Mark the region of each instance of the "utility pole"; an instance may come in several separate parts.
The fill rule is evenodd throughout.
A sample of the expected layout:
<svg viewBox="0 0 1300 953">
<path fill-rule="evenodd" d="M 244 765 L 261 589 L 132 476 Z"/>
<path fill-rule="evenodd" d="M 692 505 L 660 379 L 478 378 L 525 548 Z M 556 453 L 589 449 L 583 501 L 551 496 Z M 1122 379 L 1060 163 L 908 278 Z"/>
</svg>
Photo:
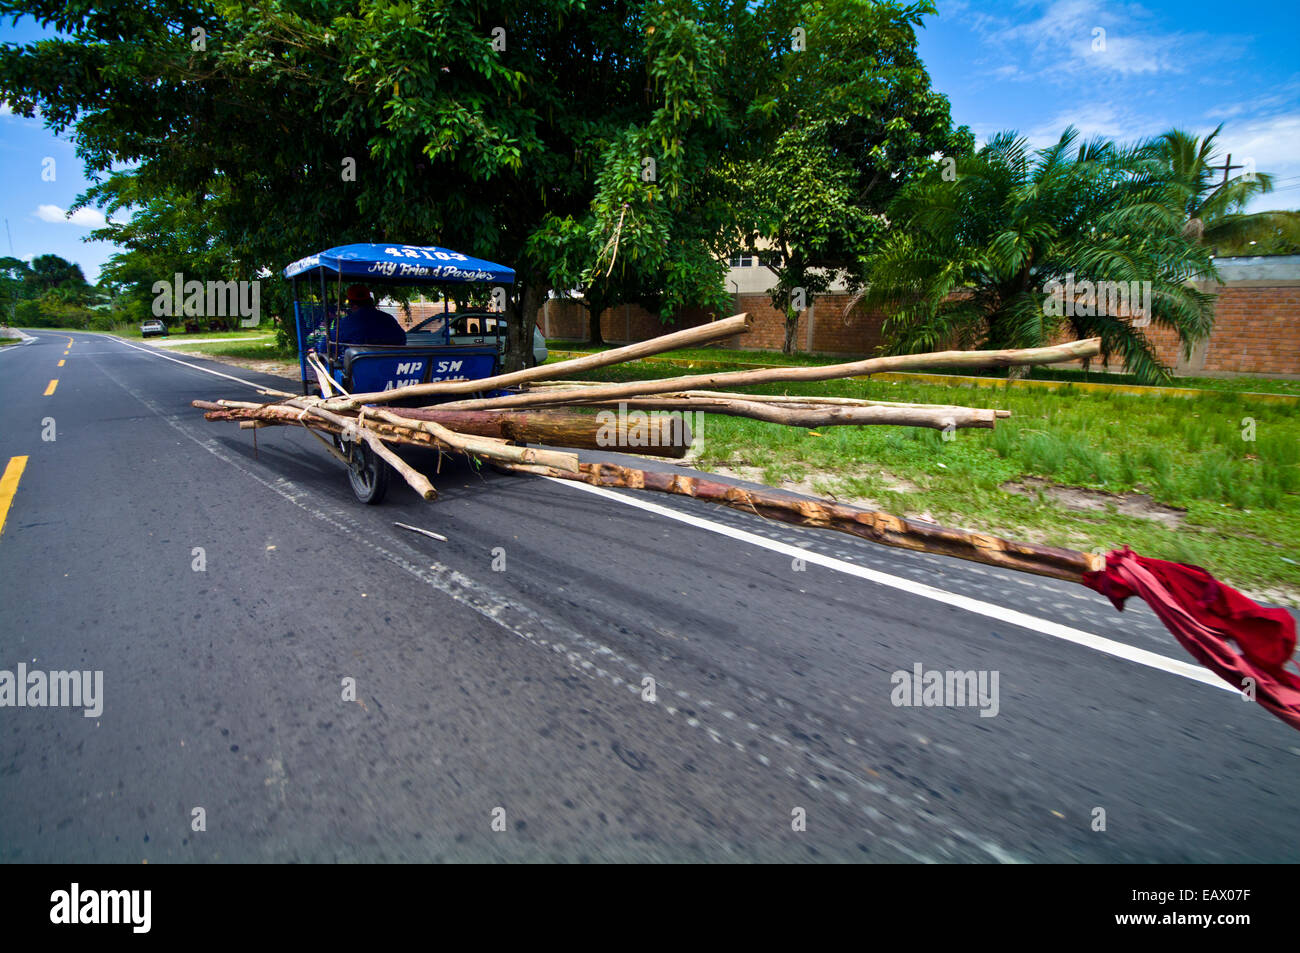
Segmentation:
<svg viewBox="0 0 1300 953">
<path fill-rule="evenodd" d="M 1226 185 L 1229 179 L 1229 173 L 1231 169 L 1238 168 L 1245 168 L 1240 164 L 1231 164 L 1231 154 L 1228 154 L 1223 166 L 1207 166 L 1207 169 L 1211 169 L 1216 170 L 1222 168 L 1224 173 L 1223 185 Z"/>
<path fill-rule="evenodd" d="M 10 289 L 11 293 L 10 302 L 10 316 L 9 320 L 11 325 L 16 319 L 16 303 L 17 295 L 16 290 Z M 14 254 L 12 237 L 7 217 L 4 218 L 11 258 Z"/>
</svg>

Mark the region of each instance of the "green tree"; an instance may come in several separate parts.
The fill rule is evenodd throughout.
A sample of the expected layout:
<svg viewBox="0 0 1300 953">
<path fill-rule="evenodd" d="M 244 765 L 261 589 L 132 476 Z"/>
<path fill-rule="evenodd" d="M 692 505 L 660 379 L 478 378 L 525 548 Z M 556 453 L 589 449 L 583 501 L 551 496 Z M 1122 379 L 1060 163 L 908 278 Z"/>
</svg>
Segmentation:
<svg viewBox="0 0 1300 953">
<path fill-rule="evenodd" d="M 16 323 L 16 310 L 18 302 L 30 299 L 33 286 L 29 277 L 31 270 L 27 263 L 17 258 L 6 256 L 0 258 L 0 314 L 10 324 Z"/>
<path fill-rule="evenodd" d="M 1184 211 L 1184 233 L 1191 239 L 1207 245 L 1217 253 L 1226 254 L 1222 249 L 1248 247 L 1251 241 L 1276 240 L 1277 234 L 1295 226 L 1287 220 L 1294 213 L 1273 211 L 1250 213 L 1244 211 L 1252 199 L 1273 190 L 1273 176 L 1247 168 L 1234 177 L 1223 173 L 1226 160 L 1218 150 L 1217 139 L 1222 129 L 1221 125 L 1202 139 L 1178 129 L 1167 131 L 1149 144 L 1145 152 L 1167 181 L 1170 193 L 1168 201 Z"/>
<path fill-rule="evenodd" d="M 1249 229 L 1247 233 L 1235 238 L 1223 238 L 1215 244 L 1215 254 L 1220 257 L 1268 255 L 1291 255 L 1300 254 L 1300 210 L 1287 210 L 1259 213 L 1265 220 Z"/>
<path fill-rule="evenodd" d="M 1210 251 L 1184 237 L 1182 211 L 1168 203 L 1169 182 L 1145 162 L 1145 148 L 1122 149 L 1102 139 L 1081 143 L 1072 127 L 1052 146 L 1029 155 L 1025 140 L 1005 132 L 948 171 L 940 164 L 904 187 L 889 213 L 892 228 L 888 240 L 869 262 L 867 304 L 891 312 L 885 327 L 891 352 L 906 353 L 952 346 L 1029 347 L 1044 345 L 1063 330 L 1079 337 L 1101 337 L 1103 362 L 1118 354 L 1131 373 L 1151 382 L 1169 377 L 1140 326 L 1150 322 L 1175 330 L 1187 351 L 1212 328 L 1212 298 L 1185 283 L 1196 275 L 1215 277 Z M 1116 309 L 1101 287 L 1133 288 L 1132 282 L 1150 282 L 1150 313 L 1141 313 L 1135 301 Z M 1066 298 L 1067 285 L 1081 290 Z"/>
<path fill-rule="evenodd" d="M 29 16 L 60 31 L 60 38 L 0 49 L 0 95 L 24 116 L 39 111 L 54 130 L 70 130 L 90 172 L 104 179 L 86 198 L 108 208 L 184 202 L 188 224 L 201 223 L 230 262 L 225 277 L 247 277 L 328 245 L 366 241 L 441 244 L 512 265 L 519 276 L 509 299 L 509 361 L 516 366 L 531 350 L 532 322 L 549 288 L 581 286 L 593 306 L 653 293 L 669 314 L 687 305 L 725 305 L 725 256 L 739 235 L 771 220 L 771 198 L 760 216 L 738 184 L 789 124 L 822 122 L 817 148 L 838 174 L 845 149 L 861 156 L 843 185 L 865 194 L 864 208 L 882 207 L 897 175 L 935 143 L 927 122 L 946 130 L 947 105 L 928 93 L 915 53 L 913 25 L 929 4 L 898 5 L 857 0 L 605 0 L 513 0 L 488 6 L 463 0 L 352 0 L 328 5 L 302 0 L 160 2 L 104 8 L 85 2 L 0 0 L 0 15 Z M 174 257 L 168 234 L 142 230 L 134 250 L 157 252 L 160 271 Z M 845 249 L 826 247 L 817 254 L 849 260 L 871 221 L 857 215 Z M 808 24 L 809 59 L 792 63 L 792 29 Z"/>
<path fill-rule="evenodd" d="M 928 1 L 898 5 L 854 0 L 822 0 L 780 8 L 767 27 L 782 35 L 781 54 L 763 65 L 748 113 L 757 126 L 755 147 L 729 170 L 745 208 L 743 248 L 756 253 L 778 280 L 771 291 L 772 305 L 786 315 L 783 351 L 792 353 L 799 314 L 836 281 L 855 291 L 860 286 L 861 264 L 885 230 L 884 212 L 902 184 L 926 167 L 935 152 L 957 157 L 970 153 L 974 142 L 967 128 L 952 129 L 948 99 L 932 90 L 916 49 L 916 29 L 934 8 Z M 762 253 L 761 246 L 767 242 L 775 252 Z"/>
<path fill-rule="evenodd" d="M 25 277 L 30 286 L 31 297 L 49 296 L 53 299 L 69 303 L 85 303 L 91 298 L 92 290 L 87 282 L 80 266 L 53 254 L 44 254 L 33 258 Z"/>
</svg>

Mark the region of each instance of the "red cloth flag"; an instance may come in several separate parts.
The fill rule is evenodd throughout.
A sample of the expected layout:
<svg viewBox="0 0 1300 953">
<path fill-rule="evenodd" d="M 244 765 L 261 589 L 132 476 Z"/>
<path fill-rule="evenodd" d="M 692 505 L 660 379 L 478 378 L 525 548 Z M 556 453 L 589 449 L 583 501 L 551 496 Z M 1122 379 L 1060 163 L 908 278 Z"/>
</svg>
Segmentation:
<svg viewBox="0 0 1300 953">
<path fill-rule="evenodd" d="M 1202 568 L 1139 556 L 1127 547 L 1108 554 L 1105 569 L 1084 574 L 1084 584 L 1109 598 L 1121 612 L 1128 597 L 1138 595 L 1149 604 L 1175 637 L 1198 661 L 1238 689 L 1245 689 L 1252 678 L 1256 701 L 1292 726 L 1300 730 L 1300 675 L 1285 667 L 1296 649 L 1296 621 L 1287 609 L 1263 607 L 1234 589 L 1219 582 Z"/>
</svg>

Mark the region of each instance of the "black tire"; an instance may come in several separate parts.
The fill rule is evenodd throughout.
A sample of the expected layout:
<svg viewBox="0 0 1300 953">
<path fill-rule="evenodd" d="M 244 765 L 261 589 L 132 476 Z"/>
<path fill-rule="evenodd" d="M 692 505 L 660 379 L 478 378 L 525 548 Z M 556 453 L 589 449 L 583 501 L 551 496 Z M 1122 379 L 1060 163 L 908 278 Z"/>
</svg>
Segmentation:
<svg viewBox="0 0 1300 953">
<path fill-rule="evenodd" d="M 348 467 L 349 481 L 355 496 L 360 502 L 370 505 L 379 505 L 384 499 L 389 488 L 390 467 L 365 442 L 351 446 L 352 463 Z M 349 444 L 344 443 L 345 453 Z"/>
</svg>

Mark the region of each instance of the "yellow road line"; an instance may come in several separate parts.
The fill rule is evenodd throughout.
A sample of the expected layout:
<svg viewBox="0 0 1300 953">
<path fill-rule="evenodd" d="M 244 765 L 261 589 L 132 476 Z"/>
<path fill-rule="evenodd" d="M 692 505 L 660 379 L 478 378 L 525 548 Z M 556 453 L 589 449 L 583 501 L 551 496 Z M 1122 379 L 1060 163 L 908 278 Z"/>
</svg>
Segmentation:
<svg viewBox="0 0 1300 953">
<path fill-rule="evenodd" d="M 9 508 L 16 491 L 20 479 L 28 460 L 28 456 L 16 456 L 11 458 L 3 473 L 0 477 L 0 534 L 3 531 Z"/>
<path fill-rule="evenodd" d="M 43 396 L 50 396 L 54 393 L 58 383 L 58 379 L 52 379 L 44 392 Z"/>
<path fill-rule="evenodd" d="M 62 368 L 65 364 L 65 360 L 61 359 L 60 359 L 57 366 Z"/>
</svg>

